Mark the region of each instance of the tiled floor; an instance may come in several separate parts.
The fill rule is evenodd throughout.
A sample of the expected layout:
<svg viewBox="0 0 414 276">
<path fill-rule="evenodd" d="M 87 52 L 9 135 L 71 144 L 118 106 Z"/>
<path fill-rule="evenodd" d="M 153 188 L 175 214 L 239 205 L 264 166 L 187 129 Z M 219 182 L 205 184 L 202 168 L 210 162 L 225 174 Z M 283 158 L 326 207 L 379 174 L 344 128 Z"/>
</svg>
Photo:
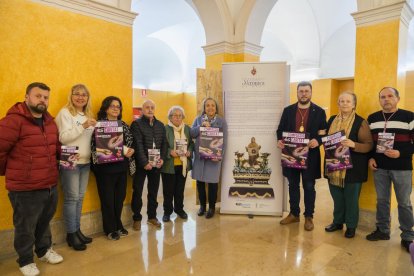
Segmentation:
<svg viewBox="0 0 414 276">
<path fill-rule="evenodd" d="M 130 235 L 118 241 L 109 241 L 102 235 L 97 236 L 85 252 L 76 252 L 64 244 L 55 246 L 55 250 L 64 256 L 64 262 L 57 265 L 44 264 L 36 259 L 41 275 L 163 275 L 207 275 L 211 276 L 232 275 L 369 275 L 413 275 L 414 270 L 409 254 L 400 247 L 399 231 L 395 231 L 389 241 L 370 242 L 364 239 L 367 232 L 358 229 L 355 239 L 345 239 L 342 232 L 326 233 L 323 227 L 331 222 L 332 202 L 326 184 L 323 180 L 317 186 L 317 198 L 314 231 L 308 232 L 303 230 L 303 220 L 298 224 L 283 226 L 279 224 L 281 218 L 269 217 L 255 217 L 251 219 L 243 215 L 217 215 L 211 220 L 196 216 L 197 206 L 194 206 L 195 193 L 192 187 L 186 188 L 186 209 L 190 216 L 186 222 L 172 215 L 173 222 L 164 224 L 160 231 L 143 223 L 142 231 L 136 232 L 129 228 Z M 0 260 L 0 275 L 20 275 L 14 258 Z M 160 220 L 162 215 L 162 202 L 158 212 Z"/>
</svg>

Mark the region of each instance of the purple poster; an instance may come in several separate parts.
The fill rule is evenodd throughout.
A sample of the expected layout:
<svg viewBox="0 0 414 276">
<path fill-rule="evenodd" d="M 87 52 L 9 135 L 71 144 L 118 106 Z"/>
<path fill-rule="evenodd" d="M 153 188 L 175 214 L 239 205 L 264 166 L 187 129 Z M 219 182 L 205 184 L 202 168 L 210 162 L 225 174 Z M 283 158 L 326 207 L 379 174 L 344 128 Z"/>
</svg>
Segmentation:
<svg viewBox="0 0 414 276">
<path fill-rule="evenodd" d="M 123 153 L 123 129 L 121 121 L 98 121 L 95 128 L 95 132 L 96 150 L 98 157 L 98 164 L 107 163 L 119 162 L 124 160 Z"/>
<path fill-rule="evenodd" d="M 307 145 L 309 142 L 308 133 L 289 132 L 282 132 L 282 139 L 284 143 L 284 147 L 282 150 L 281 158 L 283 167 L 301 169 L 307 169 L 307 161 L 308 153 L 309 149 Z"/>
<path fill-rule="evenodd" d="M 60 155 L 59 166 L 61 170 L 75 170 L 78 159 L 78 155 L 79 151 L 77 146 L 61 146 L 61 151 Z"/>
<path fill-rule="evenodd" d="M 339 170 L 348 169 L 353 167 L 351 160 L 349 147 L 344 146 L 340 143 L 346 139 L 345 133 L 343 130 L 329 135 L 322 138 L 323 143 L 325 151 L 325 156 L 326 168 L 328 172 L 331 172 Z"/>
<path fill-rule="evenodd" d="M 200 159 L 205 159 L 209 160 L 211 159 L 215 159 L 222 160 L 223 138 L 223 132 L 219 132 L 219 128 L 204 127 L 200 127 L 200 144 L 199 149 Z"/>
<path fill-rule="evenodd" d="M 378 153 L 383 153 L 387 150 L 389 149 L 393 149 L 395 134 L 393 133 L 378 133 L 378 138 L 377 142 L 376 151 Z"/>
</svg>

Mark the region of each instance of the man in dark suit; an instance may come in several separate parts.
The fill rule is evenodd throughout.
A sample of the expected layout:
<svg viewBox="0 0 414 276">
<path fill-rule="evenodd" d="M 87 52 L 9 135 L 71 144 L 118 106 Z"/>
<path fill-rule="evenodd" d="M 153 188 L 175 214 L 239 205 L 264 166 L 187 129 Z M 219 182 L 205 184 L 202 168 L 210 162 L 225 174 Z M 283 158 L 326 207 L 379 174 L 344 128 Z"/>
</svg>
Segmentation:
<svg viewBox="0 0 414 276">
<path fill-rule="evenodd" d="M 283 174 L 288 180 L 289 184 L 290 212 L 288 216 L 279 222 L 283 225 L 299 222 L 300 210 L 299 204 L 300 200 L 300 177 L 302 174 L 302 184 L 304 192 L 305 215 L 305 223 L 304 228 L 308 231 L 312 231 L 314 227 L 313 222 L 313 217 L 316 193 L 315 190 L 315 179 L 321 178 L 321 160 L 319 147 L 321 144 L 321 137 L 326 134 L 326 116 L 325 112 L 322 108 L 311 102 L 312 92 L 312 83 L 303 81 L 298 84 L 297 89 L 297 94 L 298 102 L 287 107 L 284 110 L 277 130 L 278 148 L 283 149 L 284 145 L 282 138 L 282 132 L 303 132 L 309 134 L 309 141 L 308 145 L 309 149 L 307 169 L 283 168 Z"/>
</svg>

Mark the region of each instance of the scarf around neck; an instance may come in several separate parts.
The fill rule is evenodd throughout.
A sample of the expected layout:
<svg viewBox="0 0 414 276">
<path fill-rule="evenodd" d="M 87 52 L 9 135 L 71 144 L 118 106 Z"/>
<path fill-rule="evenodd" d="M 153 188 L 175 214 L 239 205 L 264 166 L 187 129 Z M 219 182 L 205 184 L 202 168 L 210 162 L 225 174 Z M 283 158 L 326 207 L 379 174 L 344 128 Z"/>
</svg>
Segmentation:
<svg viewBox="0 0 414 276">
<path fill-rule="evenodd" d="M 210 123 L 210 125 L 214 125 L 213 124 L 216 120 L 217 119 L 217 115 L 216 113 L 212 119 L 209 119 L 208 115 L 206 114 L 205 113 L 202 119 L 203 122 L 206 121 Z"/>
<path fill-rule="evenodd" d="M 344 119 L 342 114 L 341 112 L 336 116 L 332 122 L 328 132 L 328 136 L 339 131 L 344 130 L 345 132 L 346 137 L 349 138 L 349 135 L 353 125 L 355 118 L 355 109 L 348 117 Z M 346 169 L 342 170 L 339 170 L 331 172 L 328 172 L 327 175 L 329 179 L 330 184 L 343 188 L 344 188 L 345 183 L 344 183 L 346 175 Z"/>
<path fill-rule="evenodd" d="M 182 122 L 180 126 L 176 126 L 170 121 L 169 120 L 168 125 L 173 128 L 174 134 L 174 150 L 176 150 L 176 144 L 175 140 L 180 139 L 186 139 L 185 132 L 184 133 L 185 126 L 183 122 Z M 182 171 L 183 176 L 185 177 L 187 173 L 187 157 L 185 156 L 180 156 L 179 158 L 182 162 L 183 166 Z"/>
</svg>

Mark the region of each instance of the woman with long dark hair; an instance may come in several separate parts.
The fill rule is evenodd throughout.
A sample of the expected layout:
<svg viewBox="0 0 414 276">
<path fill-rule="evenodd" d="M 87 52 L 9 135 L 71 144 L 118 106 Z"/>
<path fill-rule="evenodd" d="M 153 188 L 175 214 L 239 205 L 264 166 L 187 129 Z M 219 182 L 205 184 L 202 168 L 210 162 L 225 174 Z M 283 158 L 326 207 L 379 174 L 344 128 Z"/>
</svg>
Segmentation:
<svg viewBox="0 0 414 276">
<path fill-rule="evenodd" d="M 134 153 L 133 138 L 130 132 L 129 126 L 122 120 L 122 102 L 118 97 L 110 96 L 103 100 L 102 104 L 97 116 L 99 121 L 121 121 L 123 132 L 123 152 L 124 158 L 122 161 L 98 164 L 98 159 L 100 154 L 107 154 L 101 151 L 97 147 L 97 142 L 94 135 L 92 139 L 92 148 L 93 170 L 96 178 L 98 191 L 101 203 L 101 208 L 103 225 L 103 229 L 109 240 L 119 240 L 120 236 L 124 236 L 128 235 L 128 231 L 124 227 L 121 220 L 121 216 L 123 207 L 123 203 L 126 195 L 127 177 L 128 169 L 132 176 L 135 172 L 135 161 L 133 157 Z"/>
</svg>

